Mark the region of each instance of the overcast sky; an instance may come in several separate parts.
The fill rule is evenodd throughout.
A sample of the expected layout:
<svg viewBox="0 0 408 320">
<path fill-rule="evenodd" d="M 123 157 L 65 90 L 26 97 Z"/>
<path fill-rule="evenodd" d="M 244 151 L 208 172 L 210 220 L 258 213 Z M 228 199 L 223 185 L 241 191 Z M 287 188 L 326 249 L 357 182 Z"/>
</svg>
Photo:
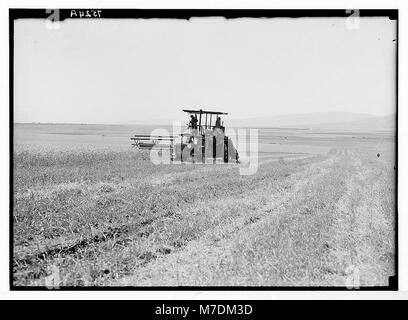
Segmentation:
<svg viewBox="0 0 408 320">
<path fill-rule="evenodd" d="M 42 20 L 20 19 L 15 22 L 14 82 L 15 86 L 15 122 L 51 122 L 116 123 L 159 118 L 180 119 L 182 108 L 199 108 L 229 112 L 231 119 L 297 113 L 341 111 L 385 115 L 395 112 L 395 88 L 396 22 L 385 18 L 361 18 L 359 29 L 348 30 L 343 18 L 252 19 L 196 18 L 191 20 L 139 20 L 135 19 L 113 20 L 65 20 L 58 29 L 48 29 Z"/>
</svg>

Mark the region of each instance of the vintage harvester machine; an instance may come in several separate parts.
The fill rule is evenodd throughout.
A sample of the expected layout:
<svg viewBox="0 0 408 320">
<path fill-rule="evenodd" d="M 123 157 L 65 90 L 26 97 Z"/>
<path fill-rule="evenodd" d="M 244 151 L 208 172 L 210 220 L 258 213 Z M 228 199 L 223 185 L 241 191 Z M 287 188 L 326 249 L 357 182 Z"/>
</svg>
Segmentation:
<svg viewBox="0 0 408 320">
<path fill-rule="evenodd" d="M 188 114 L 189 120 L 185 132 L 178 135 L 169 135 L 165 136 L 159 135 L 155 135 L 137 134 L 131 138 L 133 147 L 143 150 L 150 150 L 153 148 L 161 150 L 168 150 L 171 161 L 177 160 L 182 162 L 187 161 L 197 162 L 198 161 L 205 163 L 210 159 L 215 163 L 221 158 L 225 163 L 232 162 L 238 162 L 239 157 L 238 152 L 231 139 L 225 135 L 225 126 L 220 117 L 228 113 L 216 111 L 195 110 L 183 109 L 182 111 Z"/>
</svg>

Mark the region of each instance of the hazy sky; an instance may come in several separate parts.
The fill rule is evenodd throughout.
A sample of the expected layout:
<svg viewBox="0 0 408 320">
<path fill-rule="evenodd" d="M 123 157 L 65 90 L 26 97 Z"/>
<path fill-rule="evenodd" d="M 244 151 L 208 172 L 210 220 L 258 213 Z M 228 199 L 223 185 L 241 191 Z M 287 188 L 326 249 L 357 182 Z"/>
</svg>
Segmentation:
<svg viewBox="0 0 408 320">
<path fill-rule="evenodd" d="M 395 78 L 396 22 L 385 18 L 361 18 L 360 29 L 348 30 L 343 18 L 253 19 L 196 18 L 191 20 L 126 19 L 122 20 L 65 20 L 58 29 L 48 29 L 42 20 L 16 20 L 15 25 L 15 64 L 14 69 L 15 97 L 15 122 L 58 122 L 115 123 L 158 118 L 180 119 L 182 108 L 199 108 L 229 112 L 232 119 L 293 113 L 343 111 L 385 115 L 395 112 Z"/>
</svg>

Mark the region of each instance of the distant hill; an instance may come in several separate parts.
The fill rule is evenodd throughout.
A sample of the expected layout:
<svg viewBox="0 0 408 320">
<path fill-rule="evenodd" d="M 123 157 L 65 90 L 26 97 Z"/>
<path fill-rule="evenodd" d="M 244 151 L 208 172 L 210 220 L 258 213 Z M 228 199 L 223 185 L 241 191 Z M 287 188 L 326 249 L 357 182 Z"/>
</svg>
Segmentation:
<svg viewBox="0 0 408 320">
<path fill-rule="evenodd" d="M 231 119 L 229 115 L 223 118 L 227 127 L 254 127 L 260 128 L 264 127 L 277 128 L 319 129 L 346 130 L 360 131 L 358 130 L 371 131 L 386 131 L 395 130 L 395 114 L 384 116 L 375 116 L 363 113 L 339 112 L 314 112 L 316 113 L 293 114 L 250 118 L 242 119 Z M 135 125 L 172 125 L 173 119 L 158 118 L 157 119 L 139 120 L 134 120 L 124 121 L 116 124 Z M 183 125 L 187 123 L 189 119 L 179 119 Z"/>
<path fill-rule="evenodd" d="M 245 119 L 227 120 L 228 126 L 241 127 L 269 127 L 292 128 L 307 128 L 311 129 L 318 128 L 324 129 L 371 130 L 395 130 L 395 114 L 387 116 L 374 116 L 369 114 L 342 112 L 335 112 L 319 113 L 314 113 L 297 114 L 285 115 L 281 115 L 266 117 L 258 117 Z"/>
<path fill-rule="evenodd" d="M 318 125 L 314 125 L 313 128 L 330 129 L 348 130 L 359 131 L 369 131 L 373 130 L 378 131 L 391 131 L 396 130 L 396 116 L 397 115 L 393 114 L 388 116 L 373 116 L 353 121 L 345 122 L 324 123 Z"/>
</svg>

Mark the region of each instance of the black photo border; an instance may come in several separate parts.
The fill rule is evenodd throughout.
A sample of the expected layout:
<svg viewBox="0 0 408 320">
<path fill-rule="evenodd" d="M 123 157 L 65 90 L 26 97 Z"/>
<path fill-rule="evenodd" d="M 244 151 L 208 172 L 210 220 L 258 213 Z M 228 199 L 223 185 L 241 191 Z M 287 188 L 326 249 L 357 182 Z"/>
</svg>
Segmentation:
<svg viewBox="0 0 408 320">
<path fill-rule="evenodd" d="M 352 15 L 356 10 L 336 9 L 212 9 L 137 9 L 74 8 L 70 9 L 59 9 L 59 20 L 72 19 L 88 19 L 90 18 L 71 17 L 71 11 L 101 10 L 101 16 L 94 19 L 151 19 L 155 18 L 166 19 L 184 19 L 188 20 L 193 17 L 223 17 L 227 19 L 246 18 L 271 18 L 336 17 L 346 18 Z M 55 9 L 32 9 L 10 8 L 9 13 L 9 156 L 9 166 L 10 170 L 9 181 L 10 187 L 9 198 L 10 204 L 9 221 L 9 282 L 11 291 L 46 291 L 51 290 L 44 286 L 16 286 L 13 279 L 14 241 L 13 222 L 14 186 L 13 182 L 14 120 L 14 21 L 18 19 L 49 19 Z M 321 287 L 317 286 L 301 286 L 297 287 L 275 286 L 141 286 L 121 286 L 85 287 L 63 286 L 56 290 L 61 291 L 170 291 L 178 290 L 185 291 L 273 291 L 357 291 L 346 287 L 334 286 Z M 395 220 L 395 275 L 390 277 L 388 286 L 379 286 L 363 287 L 356 289 L 362 291 L 398 291 L 398 281 L 399 277 L 398 262 L 398 148 L 398 49 L 399 42 L 398 25 L 398 9 L 362 9 L 358 11 L 360 17 L 387 17 L 391 20 L 396 20 L 396 64 L 395 68 L 396 82 L 396 132 L 395 143 L 396 157 Z"/>
</svg>

